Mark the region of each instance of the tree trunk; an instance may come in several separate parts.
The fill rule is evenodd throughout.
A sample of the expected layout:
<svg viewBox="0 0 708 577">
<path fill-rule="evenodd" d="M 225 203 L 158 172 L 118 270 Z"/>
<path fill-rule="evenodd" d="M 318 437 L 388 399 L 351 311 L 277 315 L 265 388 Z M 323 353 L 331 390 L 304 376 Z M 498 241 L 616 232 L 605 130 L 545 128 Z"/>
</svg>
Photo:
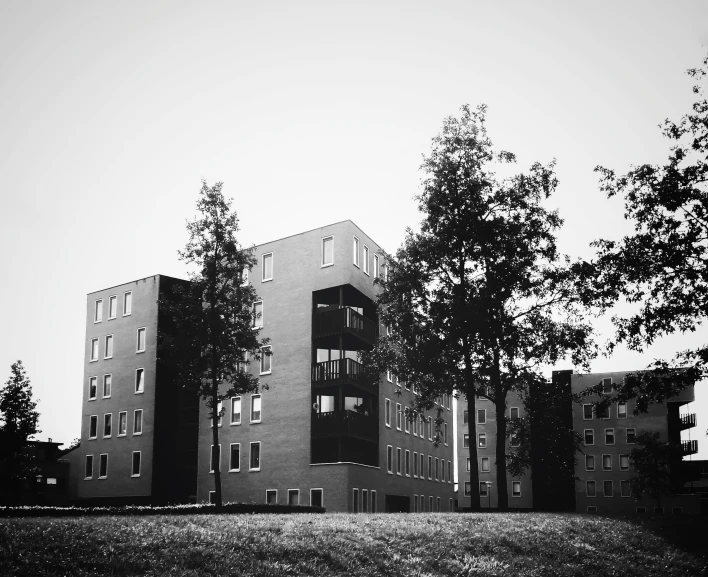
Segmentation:
<svg viewBox="0 0 708 577">
<path fill-rule="evenodd" d="M 219 444 L 218 425 L 218 385 L 215 372 L 214 372 L 212 390 L 212 422 L 213 444 L 212 454 L 210 457 L 213 461 L 213 452 L 217 450 L 218 460 L 214 465 L 215 501 L 216 510 L 220 511 L 222 507 L 221 480 L 220 475 L 221 453 Z"/>
<path fill-rule="evenodd" d="M 467 426 L 469 442 L 470 470 L 470 505 L 473 512 L 480 512 L 479 477 L 479 470 L 477 449 L 475 420 L 476 408 L 475 387 L 471 377 L 467 384 L 465 394 L 467 398 L 468 416 L 468 422 Z M 458 471 L 458 481 L 462 480 L 463 496 L 464 494 L 464 475 L 463 471 Z"/>
<path fill-rule="evenodd" d="M 491 382 L 494 392 L 496 419 L 496 465 L 498 502 L 497 509 L 501 511 L 508 511 L 508 494 L 506 470 L 506 396 L 502 386 L 499 365 L 500 361 L 498 348 L 494 349 L 494 364 L 491 377 Z"/>
</svg>

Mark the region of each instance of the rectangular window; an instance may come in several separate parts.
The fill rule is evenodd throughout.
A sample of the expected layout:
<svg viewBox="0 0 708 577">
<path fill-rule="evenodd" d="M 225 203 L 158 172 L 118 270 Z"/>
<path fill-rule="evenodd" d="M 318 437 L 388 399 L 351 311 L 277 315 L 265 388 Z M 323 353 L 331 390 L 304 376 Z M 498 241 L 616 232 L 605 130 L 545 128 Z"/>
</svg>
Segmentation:
<svg viewBox="0 0 708 577">
<path fill-rule="evenodd" d="M 450 461 L 448 461 L 448 483 L 452 483 L 453 482 L 452 467 L 452 462 Z"/>
<path fill-rule="evenodd" d="M 429 512 L 432 512 L 433 510 L 433 496 L 430 496 L 429 499 Z"/>
<path fill-rule="evenodd" d="M 215 472 L 217 465 L 220 472 L 220 445 L 218 446 L 210 445 L 210 468 L 209 472 L 211 473 Z"/>
<path fill-rule="evenodd" d="M 593 455 L 585 455 L 585 470 L 588 471 L 594 471 L 595 469 L 595 456 Z"/>
<path fill-rule="evenodd" d="M 595 481 L 591 480 L 587 480 L 589 481 L 586 481 L 586 496 L 589 497 L 594 497 L 596 496 L 596 492 Z"/>
<path fill-rule="evenodd" d="M 217 416 L 217 426 L 221 428 L 222 424 L 223 405 L 221 401 L 218 401 L 217 406 L 217 412 L 216 410 Z"/>
<path fill-rule="evenodd" d="M 593 408 L 592 404 L 583 404 L 583 419 L 586 420 L 592 420 L 593 416 Z"/>
<path fill-rule="evenodd" d="M 125 292 L 123 296 L 123 316 L 127 316 L 131 314 L 132 310 L 132 292 Z"/>
<path fill-rule="evenodd" d="M 262 282 L 269 281 L 273 279 L 273 252 L 262 255 Z"/>
<path fill-rule="evenodd" d="M 288 489 L 288 505 L 294 506 L 299 505 L 299 489 Z"/>
<path fill-rule="evenodd" d="M 627 403 L 625 402 L 619 402 L 617 406 L 617 414 L 618 418 L 627 418 Z"/>
<path fill-rule="evenodd" d="M 481 460 L 481 471 L 484 472 L 490 472 L 490 458 L 488 457 L 482 457 Z"/>
<path fill-rule="evenodd" d="M 359 240 L 355 235 L 353 238 L 353 264 L 358 267 L 360 266 L 359 259 Z"/>
<path fill-rule="evenodd" d="M 595 506 L 587 506 L 586 510 L 588 514 L 589 513 L 596 513 L 597 511 L 597 507 Z"/>
<path fill-rule="evenodd" d="M 487 497 L 488 495 L 488 487 L 487 482 L 480 482 L 479 485 L 479 493 L 480 497 Z"/>
<path fill-rule="evenodd" d="M 447 423 L 444 423 L 443 426 L 443 435 L 444 445 L 448 446 L 448 427 Z"/>
<path fill-rule="evenodd" d="M 510 420 L 518 420 L 520 415 L 520 411 L 518 407 L 511 407 L 510 410 Z"/>
<path fill-rule="evenodd" d="M 109 297 L 109 319 L 115 319 L 117 315 L 117 296 L 114 295 Z"/>
<path fill-rule="evenodd" d="M 612 456 L 609 454 L 604 454 L 603 453 L 602 458 L 603 471 L 611 471 L 612 469 Z"/>
<path fill-rule="evenodd" d="M 112 376 L 111 374 L 106 374 L 103 378 L 103 398 L 108 398 L 111 396 Z"/>
<path fill-rule="evenodd" d="M 397 402 L 396 407 L 396 427 L 399 432 L 402 428 L 402 415 L 401 404 Z"/>
<path fill-rule="evenodd" d="M 607 497 L 612 497 L 613 495 L 613 481 L 611 480 L 606 480 L 604 481 L 603 482 L 603 488 L 604 496 Z"/>
<path fill-rule="evenodd" d="M 333 265 L 333 236 L 329 236 L 322 239 L 322 254 L 321 267 L 324 267 Z"/>
<path fill-rule="evenodd" d="M 133 434 L 138 435 L 142 434 L 142 421 L 143 409 L 136 409 L 134 412 L 134 427 Z"/>
<path fill-rule="evenodd" d="M 125 436 L 127 433 L 127 411 L 123 411 L 119 413 L 118 436 Z"/>
<path fill-rule="evenodd" d="M 260 423 L 262 415 L 261 407 L 262 403 L 260 394 L 251 395 L 251 423 Z"/>
<path fill-rule="evenodd" d="M 409 450 L 405 450 L 405 459 L 404 464 L 405 466 L 404 471 L 406 476 L 410 476 L 410 452 Z"/>
<path fill-rule="evenodd" d="M 93 455 L 86 455 L 85 464 L 85 479 L 91 479 L 93 476 Z"/>
<path fill-rule="evenodd" d="M 371 494 L 371 513 L 376 513 L 377 511 L 377 491 L 372 489 Z"/>
<path fill-rule="evenodd" d="M 392 464 L 393 458 L 392 453 L 393 449 L 391 445 L 387 445 L 387 471 L 390 475 L 391 474 L 393 473 L 393 462 Z"/>
<path fill-rule="evenodd" d="M 389 382 L 393 382 L 392 378 L 392 374 L 390 370 L 387 370 L 387 381 Z"/>
<path fill-rule="evenodd" d="M 469 448 L 469 434 L 463 434 L 463 448 Z"/>
<path fill-rule="evenodd" d="M 137 328 L 137 347 L 136 352 L 144 352 L 146 347 L 146 328 Z"/>
<path fill-rule="evenodd" d="M 605 444 L 608 445 L 615 445 L 614 429 L 605 429 Z"/>
<path fill-rule="evenodd" d="M 260 364 L 260 375 L 272 373 L 272 348 L 269 344 L 268 346 L 261 347 Z"/>
<path fill-rule="evenodd" d="M 390 428 L 391 426 L 391 403 L 390 399 L 385 398 L 385 425 Z"/>
<path fill-rule="evenodd" d="M 478 447 L 481 448 L 486 448 L 487 446 L 487 442 L 486 433 L 479 433 L 478 436 Z"/>
<path fill-rule="evenodd" d="M 208 503 L 211 504 L 215 504 L 215 498 L 216 492 L 214 491 L 209 491 Z"/>
<path fill-rule="evenodd" d="M 92 400 L 96 398 L 97 394 L 97 377 L 94 376 L 89 378 L 89 400 Z"/>
<path fill-rule="evenodd" d="M 353 488 L 353 492 L 352 509 L 354 513 L 358 513 L 360 508 L 359 501 L 359 492 L 358 488 Z"/>
<path fill-rule="evenodd" d="M 521 497 L 521 482 L 519 481 L 512 481 L 512 497 Z"/>
<path fill-rule="evenodd" d="M 623 470 L 628 470 L 629 468 L 629 455 L 627 454 L 620 454 L 619 459 L 620 465 L 620 469 Z"/>
<path fill-rule="evenodd" d="M 418 477 L 418 453 L 414 451 L 413 456 L 413 477 L 416 478 Z"/>
<path fill-rule="evenodd" d="M 249 469 L 255 471 L 260 470 L 261 454 L 261 442 L 250 442 L 250 450 Z"/>
<path fill-rule="evenodd" d="M 97 422 L 98 416 L 96 415 L 91 415 L 90 418 L 89 435 L 89 439 L 95 439 L 97 436 Z"/>
<path fill-rule="evenodd" d="M 231 443 L 230 446 L 229 471 L 234 472 L 240 471 L 240 443 Z"/>
<path fill-rule="evenodd" d="M 269 505 L 273 505 L 277 504 L 277 490 L 266 490 L 266 503 Z"/>
<path fill-rule="evenodd" d="M 137 368 L 135 375 L 135 388 L 134 393 L 139 394 L 144 392 L 144 368 Z"/>
<path fill-rule="evenodd" d="M 102 318 L 103 302 L 101 299 L 95 301 L 94 318 L 94 323 L 96 323 L 101 322 Z"/>
<path fill-rule="evenodd" d="M 389 268 L 387 264 L 384 264 L 383 267 L 383 278 L 385 282 L 388 282 L 388 274 Z"/>
<path fill-rule="evenodd" d="M 113 335 L 108 335 L 105 337 L 104 358 L 107 359 L 112 358 L 113 354 Z"/>
<path fill-rule="evenodd" d="M 403 411 L 404 426 L 405 432 L 405 433 L 410 434 L 410 421 L 406 413 L 407 413 L 408 409 L 406 406 Z"/>
<path fill-rule="evenodd" d="M 104 438 L 110 437 L 112 433 L 112 413 L 107 413 L 109 414 L 104 414 L 104 429 L 103 434 Z"/>
<path fill-rule="evenodd" d="M 521 443 L 519 434 L 517 432 L 513 431 L 512 432 L 510 438 L 510 446 L 513 447 L 520 447 Z"/>
<path fill-rule="evenodd" d="M 428 479 L 431 480 L 433 479 L 433 467 L 432 456 L 428 456 Z"/>
<path fill-rule="evenodd" d="M 464 410 L 463 413 L 463 424 L 468 424 L 468 410 Z"/>
<path fill-rule="evenodd" d="M 241 425 L 241 397 L 232 397 L 231 400 L 231 425 Z"/>
<path fill-rule="evenodd" d="M 98 360 L 99 352 L 99 342 L 98 338 L 92 338 L 91 341 L 90 356 L 90 360 L 91 362 L 96 361 Z"/>
<path fill-rule="evenodd" d="M 592 429 L 585 429 L 584 432 L 584 444 L 587 446 L 594 445 L 594 430 Z"/>
<path fill-rule="evenodd" d="M 428 417 L 428 424 L 429 430 L 428 434 L 428 438 L 431 442 L 433 439 L 433 424 L 432 417 Z"/>
<path fill-rule="evenodd" d="M 420 459 L 419 476 L 420 480 L 424 478 L 424 454 L 420 453 L 419 457 Z"/>
<path fill-rule="evenodd" d="M 631 495 L 631 489 L 630 484 L 628 480 L 622 480 L 620 481 L 621 487 L 621 496 L 624 497 L 630 497 Z"/>
<path fill-rule="evenodd" d="M 373 260 L 373 267 L 374 279 L 379 278 L 379 257 L 378 255 L 374 255 Z"/>
<path fill-rule="evenodd" d="M 611 394 L 613 386 L 611 378 L 603 378 L 602 380 L 602 384 L 603 394 Z"/>
<path fill-rule="evenodd" d="M 630 428 L 626 429 L 626 443 L 629 444 L 634 444 L 636 441 L 636 433 L 634 428 Z"/>
<path fill-rule="evenodd" d="M 253 328 L 263 328 L 263 301 L 257 301 L 253 303 Z"/>
<path fill-rule="evenodd" d="M 480 424 L 486 424 L 486 409 L 478 409 L 477 412 L 477 423 Z"/>
<path fill-rule="evenodd" d="M 362 497 L 362 512 L 367 513 L 368 511 L 368 498 L 369 500 L 368 490 L 364 489 L 363 488 L 361 493 Z"/>
<path fill-rule="evenodd" d="M 434 472 L 435 470 L 434 477 L 437 482 L 438 481 L 440 477 L 439 476 L 439 458 L 437 457 L 435 457 L 435 467 Z"/>
<path fill-rule="evenodd" d="M 141 461 L 141 451 L 132 451 L 132 468 L 131 477 L 140 477 Z"/>
<path fill-rule="evenodd" d="M 610 410 L 609 406 L 603 406 L 598 409 L 598 417 L 601 419 L 609 419 L 610 417 Z"/>
<path fill-rule="evenodd" d="M 464 485 L 464 496 L 471 496 L 471 483 L 469 482 L 465 482 Z"/>
<path fill-rule="evenodd" d="M 402 475 L 402 457 L 401 459 L 402 452 L 400 447 L 399 446 L 396 450 L 396 471 L 398 475 Z"/>
<path fill-rule="evenodd" d="M 368 246 L 364 245 L 363 249 L 364 269 L 365 274 L 369 275 L 370 274 L 369 267 L 369 250 Z"/>
<path fill-rule="evenodd" d="M 103 479 L 107 478 L 107 466 L 108 454 L 99 454 L 99 479 Z"/>
</svg>

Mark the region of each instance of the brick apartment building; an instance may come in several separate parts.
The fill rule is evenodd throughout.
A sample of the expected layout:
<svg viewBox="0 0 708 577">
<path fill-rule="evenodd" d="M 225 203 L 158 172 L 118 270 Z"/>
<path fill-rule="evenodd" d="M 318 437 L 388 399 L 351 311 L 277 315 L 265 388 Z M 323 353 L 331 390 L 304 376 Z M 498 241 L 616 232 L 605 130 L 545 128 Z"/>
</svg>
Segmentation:
<svg viewBox="0 0 708 577">
<path fill-rule="evenodd" d="M 175 387 L 168 371 L 158 360 L 159 337 L 170 329 L 159 309 L 158 298 L 164 288 L 185 281 L 157 275 L 87 295 L 86 353 L 81 443 L 77 488 L 77 499 L 150 502 L 209 500 L 213 485 L 213 467 L 220 466 L 224 501 L 315 504 L 333 511 L 448 511 L 453 509 L 453 454 L 451 398 L 442 399 L 444 443 L 434 447 L 431 413 L 410 421 L 404 417 L 406 408 L 412 406 L 415 394 L 391 375 L 383 375 L 376 386 L 364 381 L 356 352 L 372 347 L 380 328 L 374 311 L 375 277 L 387 274 L 376 243 L 349 220 L 255 247 L 258 266 L 247 274 L 260 299 L 254 304 L 260 336 L 270 338 L 270 353 L 249 366 L 268 388 L 252 395 L 229 399 L 220 420 L 220 451 L 212 451 L 210 424 L 205 405 L 186 391 Z"/>
</svg>

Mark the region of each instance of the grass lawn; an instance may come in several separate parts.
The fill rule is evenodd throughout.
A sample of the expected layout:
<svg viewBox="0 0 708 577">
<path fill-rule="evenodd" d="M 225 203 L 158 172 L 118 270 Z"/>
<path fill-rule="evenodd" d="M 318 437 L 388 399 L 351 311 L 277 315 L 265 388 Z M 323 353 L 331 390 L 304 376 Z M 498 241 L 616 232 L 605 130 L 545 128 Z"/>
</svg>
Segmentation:
<svg viewBox="0 0 708 577">
<path fill-rule="evenodd" d="M 708 558 L 701 556 L 701 549 L 691 552 L 671 544 L 662 533 L 661 523 L 638 523 L 595 516 L 568 514 L 513 513 L 503 514 L 438 514 L 388 514 L 366 515 L 328 514 L 197 515 L 130 517 L 36 518 L 0 520 L 0 575 L 216 575 L 399 575 L 407 577 L 429 575 L 578 575 L 648 576 L 653 575 L 700 575 L 708 573 Z M 702 539 L 705 543 L 705 520 L 684 522 L 702 524 Z"/>
</svg>

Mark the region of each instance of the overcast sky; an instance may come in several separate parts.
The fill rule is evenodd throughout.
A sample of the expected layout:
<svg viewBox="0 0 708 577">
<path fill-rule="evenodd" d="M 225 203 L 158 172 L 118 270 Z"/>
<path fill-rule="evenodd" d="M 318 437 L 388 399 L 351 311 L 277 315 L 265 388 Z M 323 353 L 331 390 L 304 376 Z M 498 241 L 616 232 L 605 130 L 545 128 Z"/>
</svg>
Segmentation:
<svg viewBox="0 0 708 577">
<path fill-rule="evenodd" d="M 201 179 L 223 181 L 241 220 L 241 242 L 258 244 L 349 218 L 391 252 L 401 244 L 405 228 L 420 222 L 413 196 L 419 191 L 421 157 L 446 116 L 457 114 L 462 103 L 489 105 L 488 129 L 495 146 L 517 153 L 519 170 L 556 158 L 560 186 L 552 202 L 565 220 L 559 246 L 570 256 L 591 257 L 590 242 L 598 237 L 619 238 L 627 229 L 620 202 L 602 198 L 593 169 L 598 164 L 626 172 L 632 164 L 665 161 L 669 144 L 656 126 L 665 118 L 679 119 L 694 101 L 686 68 L 698 66 L 708 47 L 708 4 L 704 1 L 662 2 L 335 2 L 40 2 L 4 0 L 0 5 L 0 303 L 0 380 L 6 381 L 11 363 L 22 358 L 39 399 L 41 436 L 68 443 L 80 434 L 86 293 L 158 273 L 185 277 L 176 251 L 186 243 L 185 218 L 192 217 Z M 656 357 L 708 341 L 707 330 L 663 340 L 642 355 L 621 350 L 592 364 L 593 371 L 638 369 Z M 708 402 L 701 398 L 691 409 L 699 413 L 699 426 L 692 432 L 707 459 Z M 608 335 L 608 321 L 597 320 L 598 330 Z"/>
</svg>

